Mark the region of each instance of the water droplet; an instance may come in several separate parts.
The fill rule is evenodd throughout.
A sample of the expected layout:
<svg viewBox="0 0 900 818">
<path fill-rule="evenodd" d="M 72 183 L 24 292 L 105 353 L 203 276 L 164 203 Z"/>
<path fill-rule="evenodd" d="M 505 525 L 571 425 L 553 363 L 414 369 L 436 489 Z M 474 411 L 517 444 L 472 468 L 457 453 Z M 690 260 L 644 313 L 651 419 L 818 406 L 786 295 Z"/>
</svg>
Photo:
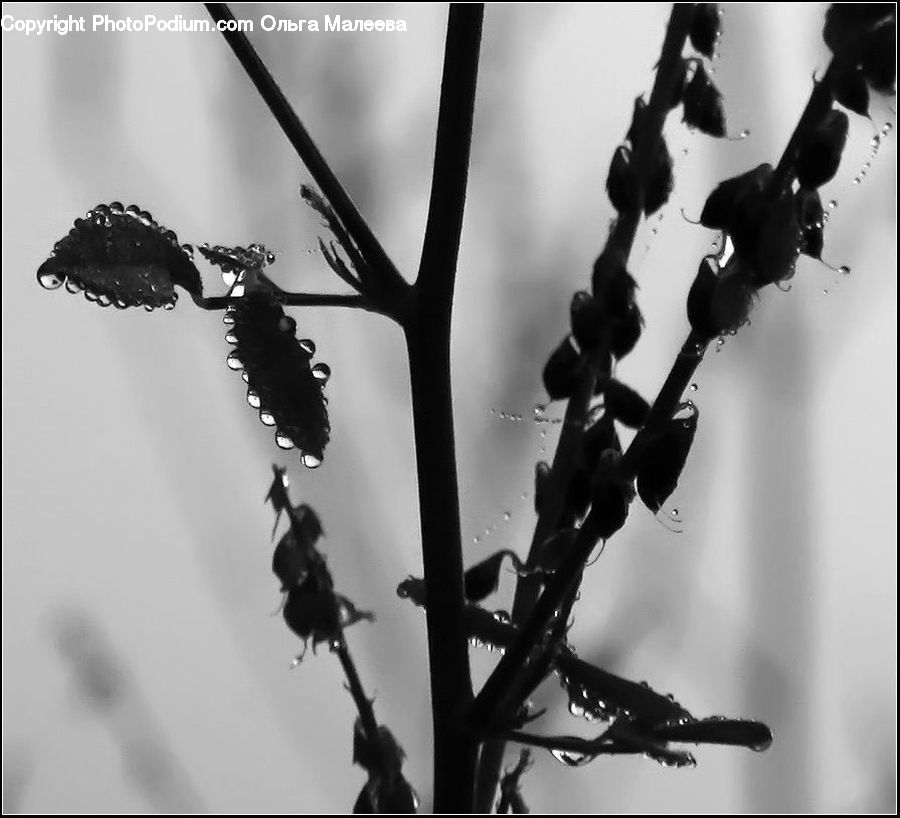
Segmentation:
<svg viewBox="0 0 900 818">
<path fill-rule="evenodd" d="M 64 279 L 60 276 L 52 272 L 50 273 L 45 273 L 40 275 L 38 280 L 40 284 L 44 289 L 53 290 L 58 288 L 63 285 Z"/>
<path fill-rule="evenodd" d="M 235 370 L 239 370 L 243 368 L 243 363 L 239 357 L 236 352 L 231 352 L 228 356 L 226 360 L 227 365 L 230 369 Z"/>
<path fill-rule="evenodd" d="M 227 307 L 223 316 L 223 323 L 226 325 L 233 325 L 235 322 L 234 312 L 235 313 L 234 307 Z"/>
<path fill-rule="evenodd" d="M 862 176 L 858 176 L 854 178 L 853 183 L 855 185 L 859 185 L 862 180 Z"/>
<path fill-rule="evenodd" d="M 676 507 L 675 509 L 674 507 L 670 513 L 670 517 L 674 518 L 678 517 L 679 513 L 679 509 Z"/>
<path fill-rule="evenodd" d="M 175 306 L 175 302 L 173 301 L 166 301 L 168 302 L 164 302 L 163 307 L 164 310 L 169 311 L 173 310 Z"/>
<path fill-rule="evenodd" d="M 301 349 L 309 355 L 312 356 L 316 353 L 316 346 L 314 342 L 310 339 L 301 339 L 299 342 Z"/>
<path fill-rule="evenodd" d="M 689 387 L 690 391 L 695 392 L 699 389 L 697 383 L 693 382 L 692 382 Z"/>
<path fill-rule="evenodd" d="M 238 344 L 238 338 L 234 331 L 229 330 L 225 335 L 225 339 L 227 343 L 234 344 Z"/>
<path fill-rule="evenodd" d="M 282 316 L 279 321 L 278 328 L 283 332 L 288 332 L 292 334 L 296 331 L 296 320 L 290 316 Z"/>
<path fill-rule="evenodd" d="M 108 294 L 102 293 L 97 295 L 96 303 L 101 307 L 109 307 L 112 303 L 112 299 Z"/>
<path fill-rule="evenodd" d="M 503 519 L 508 522 L 511 518 L 511 512 L 507 511 L 503 513 Z"/>
<path fill-rule="evenodd" d="M 656 236 L 658 233 L 658 228 L 655 227 L 651 229 L 651 235 Z"/>
<path fill-rule="evenodd" d="M 229 295 L 234 298 L 243 297 L 245 293 L 245 285 L 239 283 L 234 286 L 230 291 Z"/>
<path fill-rule="evenodd" d="M 838 205 L 838 201 L 834 199 L 833 199 L 828 202 L 827 207 L 830 209 L 835 209 Z"/>
<path fill-rule="evenodd" d="M 69 277 L 65 282 L 65 286 L 66 290 L 70 293 L 75 294 L 79 292 L 83 289 L 81 283 Z"/>
<path fill-rule="evenodd" d="M 576 752 L 554 749 L 550 752 L 556 760 L 565 765 L 571 767 L 577 767 L 584 766 L 595 758 L 595 756 Z"/>
<path fill-rule="evenodd" d="M 481 539 L 479 535 L 475 535 L 473 538 L 473 542 L 476 544 L 480 543 Z"/>
<path fill-rule="evenodd" d="M 256 392 L 252 390 L 248 390 L 246 398 L 248 403 L 251 407 L 255 409 L 259 409 L 261 405 L 261 400 L 259 396 Z"/>
<path fill-rule="evenodd" d="M 285 435 L 278 431 L 275 436 L 276 445 L 282 449 L 288 450 L 294 447 L 293 441 L 289 437 Z"/>
<path fill-rule="evenodd" d="M 881 144 L 882 138 L 881 134 L 877 134 L 870 140 L 870 145 L 874 150 L 878 150 Z"/>
<path fill-rule="evenodd" d="M 745 128 L 740 131 L 739 136 L 740 139 L 745 139 L 750 136 L 751 131 L 750 130 Z"/>
<path fill-rule="evenodd" d="M 289 669 L 293 670 L 301 664 L 303 656 L 297 656 L 289 663 Z"/>
<path fill-rule="evenodd" d="M 110 212 L 115 213 L 123 213 L 123 207 L 122 202 L 114 201 L 109 204 L 108 208 L 109 208 Z"/>
<path fill-rule="evenodd" d="M 330 367 L 324 363 L 319 363 L 312 367 L 312 376 L 323 386 L 326 384 L 331 375 Z"/>
<path fill-rule="evenodd" d="M 276 422 L 274 416 L 269 412 L 262 408 L 259 413 L 260 420 L 264 425 L 269 426 L 274 426 Z"/>
<path fill-rule="evenodd" d="M 322 461 L 321 459 L 309 453 L 304 453 L 300 459 L 302 464 L 309 469 L 316 469 L 321 465 Z"/>
<path fill-rule="evenodd" d="M 184 244 L 180 246 L 182 250 L 188 258 L 193 259 L 194 257 L 194 247 L 190 244 Z"/>
<path fill-rule="evenodd" d="M 222 281 L 227 287 L 231 288 L 236 282 L 238 276 L 230 267 L 223 270 L 221 274 Z"/>
<path fill-rule="evenodd" d="M 827 289 L 823 289 L 822 293 L 827 296 L 829 294 L 829 290 Z"/>
<path fill-rule="evenodd" d="M 150 313 L 154 311 L 155 307 L 151 305 L 144 305 L 144 310 L 149 313 Z"/>
<path fill-rule="evenodd" d="M 838 268 L 838 272 L 843 275 L 850 275 L 851 271 L 851 267 L 844 265 L 843 265 Z"/>
</svg>

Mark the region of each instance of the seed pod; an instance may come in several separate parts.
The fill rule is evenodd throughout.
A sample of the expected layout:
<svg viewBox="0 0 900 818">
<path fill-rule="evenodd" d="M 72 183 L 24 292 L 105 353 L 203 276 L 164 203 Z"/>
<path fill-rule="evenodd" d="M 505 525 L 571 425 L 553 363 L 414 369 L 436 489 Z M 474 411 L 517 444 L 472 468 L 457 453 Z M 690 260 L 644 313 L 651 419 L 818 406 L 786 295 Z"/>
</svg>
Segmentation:
<svg viewBox="0 0 900 818">
<path fill-rule="evenodd" d="M 880 93 L 891 94 L 895 92 L 896 72 L 896 17 L 891 17 L 878 25 L 869 39 L 862 60 L 862 68 L 866 79 L 873 88 Z"/>
<path fill-rule="evenodd" d="M 574 345 L 570 336 L 566 336 L 549 358 L 543 372 L 543 380 L 545 388 L 551 400 L 561 399 L 571 397 L 577 388 L 582 361 L 582 357 Z"/>
<path fill-rule="evenodd" d="M 708 256 L 702 260 L 687 300 L 687 313 L 692 329 L 705 340 L 736 330 L 746 322 L 750 311 L 755 290 L 749 281 L 749 277 L 743 270 L 743 262 L 736 256 L 731 259 L 723 274 L 719 275 L 717 264 L 714 257 Z"/>
<path fill-rule="evenodd" d="M 352 763 L 361 767 L 372 775 L 386 775 L 389 779 L 399 775 L 403 764 L 406 758 L 406 754 L 393 734 L 386 725 L 378 725 L 378 739 L 377 743 L 367 736 L 362 724 L 361 719 L 357 718 L 354 726 Z"/>
<path fill-rule="evenodd" d="M 864 74 L 860 69 L 855 66 L 841 63 L 835 70 L 831 88 L 835 100 L 848 109 L 862 116 L 868 116 L 869 106 L 869 91 Z"/>
<path fill-rule="evenodd" d="M 689 410 L 688 416 L 683 418 L 675 417 L 666 422 L 648 443 L 640 456 L 637 474 L 637 491 L 645 505 L 654 513 L 658 511 L 677 487 L 677 483 L 684 466 L 696 432 L 698 413 L 694 404 L 682 404 L 681 410 Z"/>
<path fill-rule="evenodd" d="M 340 614 L 337 600 L 330 582 L 330 577 L 324 578 L 321 571 L 310 571 L 302 583 L 289 589 L 283 611 L 283 617 L 289 628 L 305 642 L 312 638 L 314 646 L 320 643 L 333 641 L 340 636 Z"/>
<path fill-rule="evenodd" d="M 645 215 L 650 216 L 666 204 L 671 194 L 674 183 L 672 158 L 668 150 L 664 139 L 660 137 L 653 155 L 653 162 L 645 183 L 643 208 Z"/>
<path fill-rule="evenodd" d="M 835 55 L 848 65 L 857 65 L 864 61 L 866 54 L 871 50 L 871 38 L 876 29 L 885 24 L 895 26 L 895 5 L 891 3 L 833 3 L 826 12 L 823 35 L 826 43 Z M 895 51 L 892 47 L 890 53 L 892 62 Z"/>
<path fill-rule="evenodd" d="M 831 110 L 822 123 L 806 136 L 798 151 L 795 163 L 795 172 L 802 188 L 815 189 L 831 180 L 837 171 L 848 134 L 849 120 L 846 114 L 841 111 Z"/>
<path fill-rule="evenodd" d="M 616 452 L 608 451 L 602 456 L 595 475 L 591 514 L 598 536 L 602 539 L 607 539 L 617 532 L 625 523 L 634 493 L 631 484 L 620 479 L 617 473 L 618 464 L 620 457 Z"/>
<path fill-rule="evenodd" d="M 669 108 L 673 109 L 682 103 L 685 88 L 687 80 L 687 75 L 688 61 L 680 58 L 673 69 L 674 80 L 672 93 L 669 103 Z"/>
<path fill-rule="evenodd" d="M 802 240 L 794 194 L 790 191 L 784 191 L 777 201 L 768 204 L 761 225 L 753 256 L 753 283 L 759 287 L 789 278 L 793 275 Z"/>
<path fill-rule="evenodd" d="M 539 461 L 535 467 L 535 487 L 534 491 L 535 507 L 535 511 L 538 516 L 541 512 L 546 494 L 550 472 L 550 468 L 549 464 L 543 461 Z"/>
<path fill-rule="evenodd" d="M 192 249 L 189 245 L 179 246 L 176 234 L 155 222 L 150 214 L 133 205 L 124 210 L 119 202 L 96 205 L 84 218 L 76 219 L 69 233 L 55 244 L 52 255 L 37 270 L 37 280 L 46 289 L 55 289 L 65 284 L 70 292 L 83 292 L 88 300 L 107 307 L 113 304 L 119 308 L 142 306 L 149 310 L 159 307 L 171 309 L 177 301 L 176 285 L 197 296 L 203 295 L 199 272 L 191 260 Z"/>
<path fill-rule="evenodd" d="M 721 33 L 721 20 L 718 5 L 714 3 L 699 3 L 695 5 L 689 36 L 691 44 L 695 50 L 709 58 L 713 57 L 717 41 Z"/>
<path fill-rule="evenodd" d="M 650 409 L 649 403 L 634 390 L 617 380 L 611 379 L 606 383 L 604 391 L 606 412 L 616 420 L 630 428 L 637 429 L 641 427 L 645 421 Z"/>
<path fill-rule="evenodd" d="M 626 140 L 631 144 L 632 148 L 637 144 L 646 129 L 646 112 L 647 106 L 645 101 L 642 96 L 638 96 L 635 100 L 632 119 L 629 129 L 626 135 Z"/>
<path fill-rule="evenodd" d="M 607 180 L 606 187 L 609 198 L 615 209 L 620 213 L 633 211 L 638 209 L 640 187 L 637 175 L 632 165 L 632 157 L 631 152 L 625 145 L 617 147 L 610 165 Z"/>
<path fill-rule="evenodd" d="M 627 259 L 621 249 L 607 247 L 595 261 L 592 272 L 592 292 L 595 298 L 601 303 L 610 301 L 610 297 L 607 291 L 610 287 L 612 282 L 627 273 L 626 265 Z"/>
<path fill-rule="evenodd" d="M 572 300 L 570 310 L 570 317 L 572 333 L 580 349 L 585 352 L 592 351 L 602 342 L 606 323 L 604 311 L 591 295 L 585 291 L 575 292 Z"/>
<path fill-rule="evenodd" d="M 592 485 L 592 472 L 585 468 L 576 468 L 573 474 L 567 490 L 566 501 L 562 517 L 564 527 L 573 524 L 584 517 L 591 503 Z"/>
<path fill-rule="evenodd" d="M 633 350 L 642 332 L 644 321 L 640 310 L 636 304 L 632 304 L 625 316 L 614 323 L 611 335 L 610 349 L 615 358 L 620 360 Z"/>
<path fill-rule="evenodd" d="M 605 411 L 602 416 L 587 429 L 583 438 L 582 447 L 582 457 L 586 467 L 592 471 L 596 470 L 598 464 L 603 453 L 608 450 L 618 453 L 622 451 L 621 444 L 615 428 L 613 416 Z"/>
<path fill-rule="evenodd" d="M 731 233 L 737 206 L 744 197 L 761 195 L 773 173 L 773 167 L 767 163 L 763 163 L 752 170 L 721 182 L 708 197 L 700 217 L 701 224 L 708 228 L 725 230 Z"/>
<path fill-rule="evenodd" d="M 824 211 L 818 191 L 801 188 L 798 192 L 796 198 L 796 209 L 801 231 L 801 252 L 810 257 L 820 259 L 824 242 Z"/>
<path fill-rule="evenodd" d="M 695 65 L 695 71 L 691 80 L 685 88 L 683 97 L 684 105 L 684 120 L 688 126 L 697 128 L 706 134 L 716 137 L 724 137 L 726 132 L 725 117 L 722 96 L 711 80 L 702 63 L 698 61 Z"/>
</svg>

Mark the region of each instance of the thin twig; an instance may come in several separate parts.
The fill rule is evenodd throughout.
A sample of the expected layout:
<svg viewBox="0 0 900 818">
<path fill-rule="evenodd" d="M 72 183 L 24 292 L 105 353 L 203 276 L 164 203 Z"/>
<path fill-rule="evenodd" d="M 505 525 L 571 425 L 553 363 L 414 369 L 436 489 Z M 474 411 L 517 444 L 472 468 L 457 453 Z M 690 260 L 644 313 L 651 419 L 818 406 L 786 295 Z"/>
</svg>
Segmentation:
<svg viewBox="0 0 900 818">
<path fill-rule="evenodd" d="M 405 289 L 407 285 L 329 166 L 273 77 L 243 32 L 235 30 L 221 30 L 222 35 L 233 51 L 322 192 L 373 269 L 380 277 L 385 288 L 392 290 Z M 206 3 L 206 9 L 216 22 L 232 22 L 234 18 L 226 3 Z"/>
</svg>

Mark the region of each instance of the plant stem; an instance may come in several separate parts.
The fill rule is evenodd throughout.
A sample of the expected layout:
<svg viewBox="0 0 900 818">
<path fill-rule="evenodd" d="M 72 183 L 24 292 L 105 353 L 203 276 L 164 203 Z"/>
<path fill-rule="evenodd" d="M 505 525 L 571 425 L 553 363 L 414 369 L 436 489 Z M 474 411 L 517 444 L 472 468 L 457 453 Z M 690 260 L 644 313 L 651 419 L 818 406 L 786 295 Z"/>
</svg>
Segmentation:
<svg viewBox="0 0 900 818">
<path fill-rule="evenodd" d="M 454 285 L 465 199 L 483 12 L 482 4 L 450 6 L 438 121 L 432 190 L 420 268 L 413 294 L 413 306 L 404 319 L 409 358 L 418 477 L 424 574 L 428 600 L 427 619 L 434 739 L 434 812 L 472 812 L 477 740 L 460 728 L 459 716 L 473 699 L 464 616 L 463 568 L 450 375 L 450 335 Z"/>
<path fill-rule="evenodd" d="M 381 745 L 377 722 L 374 713 L 371 700 L 366 696 L 356 667 L 348 648 L 344 634 L 342 632 L 338 644 L 334 651 L 338 656 L 348 682 L 349 691 L 356 705 L 360 718 L 363 730 L 370 747 L 380 749 Z M 389 777 L 387 769 L 381 752 L 376 752 L 375 756 L 385 769 L 380 770 L 381 776 L 386 779 Z"/>
<path fill-rule="evenodd" d="M 384 285 L 393 289 L 404 289 L 406 284 L 324 158 L 273 77 L 243 32 L 222 30 L 222 35 L 233 51 L 322 192 L 373 269 L 380 277 Z M 227 3 L 206 3 L 206 8 L 213 19 L 218 22 L 235 21 Z"/>
<path fill-rule="evenodd" d="M 550 473 L 546 498 L 539 513 L 528 555 L 529 564 L 536 560 L 545 541 L 556 532 L 576 463 L 576 456 L 580 447 L 598 369 L 592 365 L 587 368 L 577 391 L 568 402 L 560 437 Z M 669 19 L 652 90 L 638 144 L 634 146 L 634 166 L 641 183 L 646 175 L 663 128 L 678 73 L 677 69 L 690 27 L 694 10 L 693 4 L 675 4 Z M 622 213 L 611 229 L 606 242 L 606 250 L 619 250 L 628 258 L 641 217 L 641 206 L 634 210 Z M 488 755 L 483 754 L 478 773 L 479 808 L 483 811 L 493 803 L 495 785 L 490 784 L 498 780 L 503 753 L 501 748 Z M 522 577 L 517 582 L 512 615 L 515 622 L 523 621 L 532 610 L 540 592 L 541 582 L 537 577 Z M 511 683 L 513 674 L 511 658 L 507 667 Z"/>
<path fill-rule="evenodd" d="M 363 296 L 350 294 L 308 293 L 293 293 L 281 292 L 276 294 L 281 303 L 287 306 L 305 306 L 354 308 L 377 312 L 382 311 Z M 209 297 L 193 296 L 194 303 L 202 309 L 210 311 L 225 310 L 228 306 L 242 302 L 241 297 Z"/>
</svg>

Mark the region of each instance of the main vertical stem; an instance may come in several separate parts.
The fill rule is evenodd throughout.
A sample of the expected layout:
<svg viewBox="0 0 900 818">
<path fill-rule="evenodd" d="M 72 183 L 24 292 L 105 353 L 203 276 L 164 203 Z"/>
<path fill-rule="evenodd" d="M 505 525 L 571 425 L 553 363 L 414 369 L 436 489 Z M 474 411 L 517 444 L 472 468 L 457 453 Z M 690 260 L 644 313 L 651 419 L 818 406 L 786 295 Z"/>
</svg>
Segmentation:
<svg viewBox="0 0 900 818">
<path fill-rule="evenodd" d="M 462 711 L 473 699 L 464 615 L 463 564 L 451 392 L 450 337 L 454 285 L 465 201 L 483 13 L 481 4 L 454 4 L 450 6 L 441 90 L 431 194 L 421 261 L 410 307 L 403 319 L 409 356 L 424 568 L 434 739 L 434 812 L 467 813 L 472 810 L 477 742 L 460 729 Z"/>
</svg>

